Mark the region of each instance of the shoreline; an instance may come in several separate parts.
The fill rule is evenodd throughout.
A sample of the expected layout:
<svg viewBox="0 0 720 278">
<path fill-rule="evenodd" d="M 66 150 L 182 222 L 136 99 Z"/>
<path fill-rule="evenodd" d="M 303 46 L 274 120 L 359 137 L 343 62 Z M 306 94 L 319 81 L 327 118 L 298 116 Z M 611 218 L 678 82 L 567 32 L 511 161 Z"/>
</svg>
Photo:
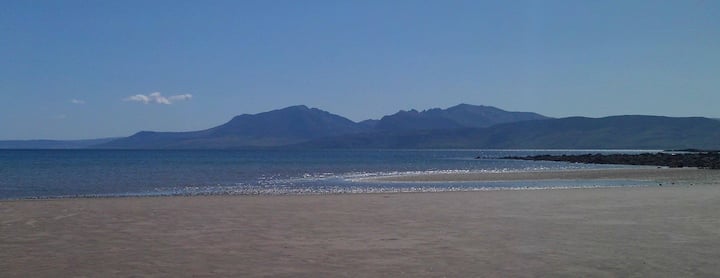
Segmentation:
<svg viewBox="0 0 720 278">
<path fill-rule="evenodd" d="M 720 171 L 716 170 L 690 168 L 640 167 L 636 168 L 579 169 L 567 170 L 505 172 L 466 172 L 405 174 L 386 176 L 357 178 L 359 187 L 346 192 L 341 191 L 295 192 L 291 191 L 266 193 L 253 191 L 243 192 L 209 192 L 201 194 L 141 194 L 125 194 L 50 196 L 10 198 L 0 199 L 0 204 L 5 202 L 44 200 L 83 199 L 146 198 L 222 196 L 312 196 L 364 194 L 423 193 L 464 192 L 507 190 L 576 189 L 634 186 L 652 186 L 651 182 L 659 183 L 659 185 L 686 184 L 686 185 L 701 184 L 705 181 L 715 181 L 720 180 Z M 378 182 L 392 184 L 420 184 L 424 186 L 435 184 L 446 184 L 476 182 L 481 183 L 476 187 L 425 187 L 365 188 L 361 187 L 364 182 Z M 483 186 L 482 183 L 528 182 L 548 182 L 559 181 L 566 185 L 550 186 L 543 185 L 533 186 Z M 570 182 L 613 181 L 638 181 L 637 185 L 620 185 L 604 184 L 590 186 L 584 185 L 572 186 Z"/>
<path fill-rule="evenodd" d="M 683 182 L 708 180 L 708 178 L 720 178 L 720 171 L 707 169 L 689 168 L 643 167 L 641 168 L 621 168 L 599 169 L 586 169 L 551 171 L 496 172 L 476 172 L 416 174 L 366 178 L 365 180 L 371 181 L 392 182 L 461 182 L 466 181 L 470 182 L 499 181 L 531 181 L 554 180 L 634 180 L 653 181 L 676 180 L 679 182 Z"/>
</svg>

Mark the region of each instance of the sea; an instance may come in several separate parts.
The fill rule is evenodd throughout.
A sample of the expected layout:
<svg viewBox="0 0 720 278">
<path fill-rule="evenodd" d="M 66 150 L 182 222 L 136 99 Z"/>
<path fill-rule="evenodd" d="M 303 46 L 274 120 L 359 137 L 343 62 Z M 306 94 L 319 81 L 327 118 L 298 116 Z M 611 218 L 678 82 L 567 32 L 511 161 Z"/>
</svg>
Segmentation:
<svg viewBox="0 0 720 278">
<path fill-rule="evenodd" d="M 506 172 L 623 168 L 632 166 L 612 165 L 597 165 L 556 162 L 513 160 L 502 157 L 551 154 L 624 153 L 658 152 L 653 150 L 445 150 L 0 150 L 0 199 L 92 197 L 227 195 L 275 195 L 458 191 L 534 189 L 580 187 L 635 186 L 646 182 L 629 180 L 585 181 L 581 180 L 549 181 L 449 182 L 381 182 L 372 179 L 376 177 L 433 173 Z"/>
</svg>

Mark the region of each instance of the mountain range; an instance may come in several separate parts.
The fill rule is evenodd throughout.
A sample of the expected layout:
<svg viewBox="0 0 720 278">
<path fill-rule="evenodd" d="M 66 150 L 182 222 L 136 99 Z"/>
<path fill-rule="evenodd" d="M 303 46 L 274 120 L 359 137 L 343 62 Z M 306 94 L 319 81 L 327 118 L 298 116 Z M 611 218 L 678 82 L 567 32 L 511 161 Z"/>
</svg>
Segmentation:
<svg viewBox="0 0 720 278">
<path fill-rule="evenodd" d="M 291 146 L 299 145 L 317 147 L 322 146 L 311 142 L 322 142 L 331 138 L 341 139 L 345 137 L 383 135 L 424 130 L 450 130 L 460 128 L 474 128 L 491 126 L 496 124 L 529 120 L 539 120 L 548 118 L 538 114 L 523 112 L 510 112 L 492 107 L 461 104 L 447 109 L 432 109 L 419 112 L 417 110 L 401 111 L 395 114 L 383 117 L 379 120 L 370 120 L 356 123 L 346 118 L 317 109 L 299 105 L 252 115 L 246 114 L 238 116 L 222 125 L 205 130 L 192 132 L 153 132 L 143 131 L 131 136 L 97 146 L 107 148 L 233 148 L 237 147 L 244 148 Z"/>
<path fill-rule="evenodd" d="M 301 105 L 255 114 L 245 114 L 235 117 L 225 124 L 200 131 L 184 132 L 164 132 L 142 131 L 128 137 L 93 141 L 0 141 L 0 148 L 14 148 L 20 142 L 23 148 L 60 148 L 67 145 L 72 148 L 129 149 L 219 149 L 242 148 L 500 148 L 528 148 L 571 149 L 575 148 L 664 149 L 696 148 L 701 149 L 720 149 L 720 120 L 696 117 L 679 118 L 655 116 L 632 115 L 597 118 L 578 117 L 552 118 L 529 112 L 510 112 L 495 107 L 461 104 L 445 109 L 413 110 L 403 111 L 374 120 L 355 122 L 343 117 L 322 110 Z M 33 142 L 43 142 L 46 144 L 33 147 Z"/>
</svg>

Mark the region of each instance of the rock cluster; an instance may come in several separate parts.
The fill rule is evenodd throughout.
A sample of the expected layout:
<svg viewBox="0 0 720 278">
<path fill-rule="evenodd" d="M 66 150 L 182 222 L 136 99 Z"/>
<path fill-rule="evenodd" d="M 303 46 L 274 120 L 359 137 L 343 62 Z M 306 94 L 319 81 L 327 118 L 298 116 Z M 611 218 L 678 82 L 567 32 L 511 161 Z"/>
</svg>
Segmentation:
<svg viewBox="0 0 720 278">
<path fill-rule="evenodd" d="M 720 152 L 673 153 L 662 153 L 622 154 L 598 154 L 568 155 L 544 155 L 521 157 L 514 156 L 512 157 L 503 157 L 507 159 L 534 160 L 535 161 L 560 161 L 577 163 L 600 164 L 614 164 L 666 166 L 675 168 L 686 167 L 693 167 L 711 169 L 720 169 Z"/>
</svg>

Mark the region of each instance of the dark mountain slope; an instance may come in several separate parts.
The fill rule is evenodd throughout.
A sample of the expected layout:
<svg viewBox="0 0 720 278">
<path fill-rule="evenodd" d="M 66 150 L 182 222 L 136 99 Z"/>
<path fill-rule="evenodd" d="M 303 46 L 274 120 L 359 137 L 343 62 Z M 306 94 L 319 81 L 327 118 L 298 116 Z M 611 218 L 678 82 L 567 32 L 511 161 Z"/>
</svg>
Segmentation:
<svg viewBox="0 0 720 278">
<path fill-rule="evenodd" d="M 530 112 L 511 112 L 490 106 L 480 106 L 465 104 L 461 104 L 444 110 L 439 109 L 433 110 L 429 110 L 430 114 L 437 114 L 438 117 L 443 117 L 451 119 L 465 127 L 475 127 L 477 128 L 488 127 L 499 124 L 523 121 L 549 119 L 549 118 L 539 114 Z"/>
<path fill-rule="evenodd" d="M 450 129 L 463 127 L 461 124 L 453 120 L 428 113 L 431 110 L 420 112 L 416 110 L 411 110 L 409 111 L 401 111 L 389 116 L 385 116 L 378 121 L 375 125 L 376 130 L 381 131 L 403 131 L 416 130 L 439 129 Z"/>
<path fill-rule="evenodd" d="M 324 137 L 358 132 L 364 130 L 356 123 L 343 117 L 315 108 L 309 108 L 302 105 L 300 106 L 294 106 L 253 115 L 246 114 L 235 117 L 227 123 L 209 130 L 213 135 L 218 136 L 249 134 L 255 134 L 264 137 L 294 138 L 301 139 Z"/>
<path fill-rule="evenodd" d="M 657 149 L 678 148 L 688 148 L 692 147 L 703 148 L 720 145 L 720 123 L 706 118 L 677 118 L 653 116 L 614 116 L 602 118 L 590 118 L 576 117 L 545 121 L 527 122 L 500 125 L 493 128 L 486 135 L 486 144 L 498 147 L 504 147 L 515 146 L 529 148 L 649 148 Z"/>
</svg>

